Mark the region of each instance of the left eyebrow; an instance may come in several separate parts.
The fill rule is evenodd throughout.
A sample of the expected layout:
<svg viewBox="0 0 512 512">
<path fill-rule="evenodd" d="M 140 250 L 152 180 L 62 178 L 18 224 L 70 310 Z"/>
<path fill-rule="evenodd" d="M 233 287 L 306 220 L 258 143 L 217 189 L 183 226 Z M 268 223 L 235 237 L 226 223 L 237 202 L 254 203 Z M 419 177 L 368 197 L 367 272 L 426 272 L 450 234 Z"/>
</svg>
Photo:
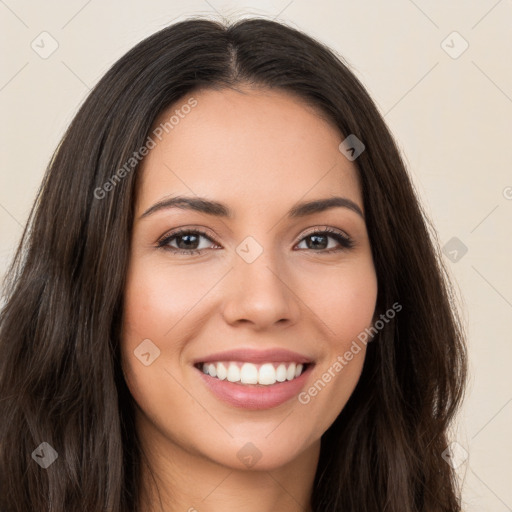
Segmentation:
<svg viewBox="0 0 512 512">
<path fill-rule="evenodd" d="M 338 196 L 333 196 L 329 198 L 322 199 L 299 203 L 292 207 L 288 214 L 289 218 L 297 218 L 302 217 L 337 207 L 343 207 L 352 210 L 364 219 L 364 215 L 360 207 L 350 199 Z"/>
<path fill-rule="evenodd" d="M 196 211 L 210 215 L 227 218 L 233 218 L 235 213 L 226 205 L 222 203 L 204 198 L 196 197 L 177 196 L 170 198 L 165 198 L 159 201 L 147 209 L 138 219 L 141 219 L 159 211 L 166 209 L 177 208 Z M 353 211 L 364 219 L 364 215 L 360 207 L 353 201 L 347 198 L 338 196 L 332 196 L 332 197 L 297 203 L 288 211 L 288 218 L 298 218 L 303 217 L 328 210 L 337 207 L 347 208 Z"/>
</svg>

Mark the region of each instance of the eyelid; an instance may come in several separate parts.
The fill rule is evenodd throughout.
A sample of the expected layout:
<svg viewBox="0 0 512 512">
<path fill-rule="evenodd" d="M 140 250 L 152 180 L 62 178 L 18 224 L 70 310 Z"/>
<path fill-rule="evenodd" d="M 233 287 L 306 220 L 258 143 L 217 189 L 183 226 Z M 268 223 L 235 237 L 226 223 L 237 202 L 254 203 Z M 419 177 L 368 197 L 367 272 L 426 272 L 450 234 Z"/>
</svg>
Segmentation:
<svg viewBox="0 0 512 512">
<path fill-rule="evenodd" d="M 348 239 L 351 239 L 350 235 L 343 230 L 329 226 L 324 225 L 322 226 L 317 226 L 312 228 L 308 228 L 305 232 L 300 235 L 299 241 L 308 236 L 317 232 L 326 232 L 339 234 L 343 236 Z"/>
<path fill-rule="evenodd" d="M 207 228 L 202 227 L 198 227 L 187 225 L 186 226 L 178 227 L 172 229 L 168 231 L 157 240 L 157 245 L 165 241 L 171 237 L 174 237 L 182 233 L 197 232 L 201 236 L 208 238 L 213 242 L 220 245 L 212 231 Z"/>
</svg>

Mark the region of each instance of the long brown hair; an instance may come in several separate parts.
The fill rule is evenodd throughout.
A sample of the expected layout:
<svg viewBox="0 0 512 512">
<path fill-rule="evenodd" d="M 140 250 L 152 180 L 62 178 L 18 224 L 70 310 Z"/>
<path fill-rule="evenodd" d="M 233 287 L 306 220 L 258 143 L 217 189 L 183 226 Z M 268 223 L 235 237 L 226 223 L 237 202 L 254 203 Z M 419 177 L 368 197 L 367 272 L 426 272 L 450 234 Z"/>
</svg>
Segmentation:
<svg viewBox="0 0 512 512">
<path fill-rule="evenodd" d="M 422 210 L 395 142 L 369 95 L 339 55 L 294 28 L 268 20 L 252 19 L 230 24 L 194 18 L 167 27 L 138 44 L 113 65 L 92 91 L 68 128 L 49 165 L 5 283 L 5 305 L 0 316 L 0 509 L 4 512 L 85 511 L 137 512 L 142 456 L 133 422 L 134 405 L 121 371 L 119 349 L 125 278 L 129 253 L 137 166 L 124 166 L 145 143 L 154 121 L 163 110 L 201 88 L 218 88 L 249 84 L 277 88 L 299 96 L 316 107 L 340 129 L 340 141 L 352 133 L 365 144 L 366 149 L 355 161 L 361 180 L 366 219 L 378 282 L 377 314 L 386 311 L 397 301 L 403 309 L 385 325 L 368 348 L 361 378 L 347 405 L 323 436 L 312 501 L 315 512 L 416 512 L 459 512 L 460 504 L 454 471 L 440 456 L 447 446 L 447 430 L 463 396 L 466 366 L 463 330 L 458 318 L 450 282 L 443 265 L 434 232 Z M 59 456 L 46 470 L 34 462 L 33 451 L 45 441 Z"/>
</svg>

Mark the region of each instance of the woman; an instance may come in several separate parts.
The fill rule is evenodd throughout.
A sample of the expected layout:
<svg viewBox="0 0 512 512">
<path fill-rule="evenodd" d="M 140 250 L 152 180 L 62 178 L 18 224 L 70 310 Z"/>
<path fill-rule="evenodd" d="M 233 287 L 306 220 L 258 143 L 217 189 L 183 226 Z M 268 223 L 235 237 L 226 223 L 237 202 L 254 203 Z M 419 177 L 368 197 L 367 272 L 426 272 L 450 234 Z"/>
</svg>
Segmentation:
<svg viewBox="0 0 512 512">
<path fill-rule="evenodd" d="M 442 456 L 448 444 L 447 430 L 463 395 L 466 364 L 463 334 L 437 247 L 390 132 L 361 83 L 333 52 L 295 29 L 267 20 L 244 20 L 230 26 L 194 18 L 161 30 L 125 54 L 98 83 L 72 122 L 50 164 L 9 275 L 7 298 L 0 325 L 1 434 L 0 439 L 1 511 L 228 511 L 460 511 L 455 475 Z"/>
</svg>

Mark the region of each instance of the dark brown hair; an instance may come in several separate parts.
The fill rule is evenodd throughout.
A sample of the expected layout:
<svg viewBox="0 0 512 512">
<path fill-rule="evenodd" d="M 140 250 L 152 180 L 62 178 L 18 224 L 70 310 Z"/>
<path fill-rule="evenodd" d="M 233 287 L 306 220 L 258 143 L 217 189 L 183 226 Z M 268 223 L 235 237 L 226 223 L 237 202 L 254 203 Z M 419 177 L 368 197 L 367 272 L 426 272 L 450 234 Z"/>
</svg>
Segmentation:
<svg viewBox="0 0 512 512">
<path fill-rule="evenodd" d="M 443 265 L 434 232 L 422 210 L 394 140 L 369 95 L 339 55 L 297 30 L 269 20 L 251 19 L 229 24 L 194 18 L 167 27 L 138 44 L 113 65 L 95 87 L 74 118 L 50 162 L 5 284 L 5 304 L 0 317 L 0 509 L 4 512 L 52 512 L 85 511 L 138 512 L 140 468 L 143 459 L 133 422 L 134 404 L 121 373 L 119 349 L 125 279 L 129 254 L 137 165 L 106 194 L 97 192 L 145 143 L 154 120 L 168 107 L 199 89 L 255 85 L 287 91 L 316 106 L 340 131 L 340 140 L 352 133 L 367 146 L 355 162 L 360 176 L 367 225 L 378 282 L 377 315 L 398 302 L 403 308 L 369 344 L 361 378 L 347 405 L 323 436 L 312 501 L 315 512 L 457 512 L 461 508 L 454 471 L 440 456 L 447 446 L 447 429 L 462 398 L 466 371 L 465 347 L 450 282 Z M 32 451 L 44 441 L 57 451 L 58 459 L 45 471 L 32 460 Z"/>
</svg>

